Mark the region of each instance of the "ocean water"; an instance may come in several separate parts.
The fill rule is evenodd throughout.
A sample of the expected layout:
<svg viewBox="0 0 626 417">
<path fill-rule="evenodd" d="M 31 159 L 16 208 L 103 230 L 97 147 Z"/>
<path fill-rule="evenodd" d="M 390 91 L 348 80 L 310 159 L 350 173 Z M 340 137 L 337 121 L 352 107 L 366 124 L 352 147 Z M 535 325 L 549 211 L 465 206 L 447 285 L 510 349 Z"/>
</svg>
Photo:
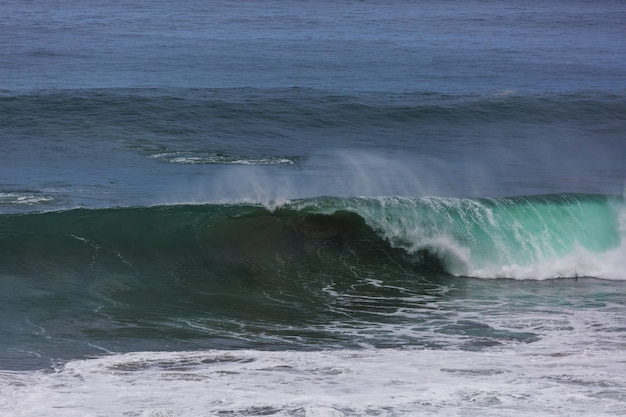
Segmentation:
<svg viewBox="0 0 626 417">
<path fill-rule="evenodd" d="M 5 1 L 0 4 L 0 289 L 0 414 L 4 416 L 539 416 L 626 416 L 626 4 L 621 1 L 307 1 Z"/>
</svg>

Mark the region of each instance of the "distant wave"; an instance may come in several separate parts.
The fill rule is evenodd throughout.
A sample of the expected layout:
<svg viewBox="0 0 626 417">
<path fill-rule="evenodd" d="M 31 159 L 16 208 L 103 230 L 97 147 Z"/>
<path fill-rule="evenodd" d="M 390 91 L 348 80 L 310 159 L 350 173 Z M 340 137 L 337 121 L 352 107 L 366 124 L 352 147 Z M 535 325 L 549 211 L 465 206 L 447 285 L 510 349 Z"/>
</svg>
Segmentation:
<svg viewBox="0 0 626 417">
<path fill-rule="evenodd" d="M 28 127 L 32 129 L 52 123 L 68 123 L 70 127 L 77 120 L 88 121 L 84 127 L 104 121 L 126 130 L 131 135 L 137 128 L 173 134 L 208 134 L 220 136 L 229 134 L 232 128 L 241 133 L 281 136 L 281 128 L 323 128 L 337 126 L 344 128 L 369 126 L 376 127 L 392 126 L 408 122 L 437 123 L 443 120 L 457 123 L 501 120 L 526 122 L 575 121 L 583 124 L 626 119 L 626 97 L 622 94 L 588 91 L 561 93 L 531 94 L 509 91 L 505 93 L 456 95 L 428 92 L 387 93 L 369 92 L 342 94 L 306 88 L 280 88 L 268 89 L 235 88 L 231 89 L 100 89 L 46 90 L 27 93 L 7 93 L 0 95 L 0 113 L 7 127 Z"/>
<path fill-rule="evenodd" d="M 50 203 L 55 199 L 52 196 L 43 194 L 37 191 L 16 191 L 14 192 L 0 192 L 0 206 L 4 205 L 25 206 L 31 206 L 38 205 L 44 203 Z"/>
<path fill-rule="evenodd" d="M 229 154 L 200 151 L 175 151 L 173 152 L 159 152 L 149 155 L 153 159 L 164 162 L 183 164 L 222 164 L 245 165 L 290 165 L 294 164 L 297 158 L 281 157 L 270 156 L 266 157 L 227 155 Z"/>
<path fill-rule="evenodd" d="M 531 126 L 536 129 L 562 127 L 569 130 L 612 132 L 614 138 L 605 147 L 618 146 L 626 116 L 626 95 L 588 91 L 565 93 L 530 94 L 514 92 L 487 94 L 446 94 L 423 91 L 400 93 L 369 92 L 343 93 L 303 88 L 162 89 L 87 89 L 34 91 L 26 94 L 8 93 L 0 95 L 0 123 L 7 135 L 25 146 L 25 154 L 36 146 L 34 138 L 47 137 L 47 143 L 61 143 L 69 149 L 91 149 L 98 144 L 100 152 L 131 151 L 158 162 L 191 165 L 256 165 L 286 167 L 297 164 L 315 149 L 382 149 L 421 151 L 416 132 L 425 137 L 436 136 L 454 125 L 457 136 L 470 129 L 480 135 L 503 128 L 504 140 L 511 140 L 511 132 Z M 554 160 L 560 155 L 545 155 L 540 143 L 531 141 L 532 154 Z M 497 155 L 499 141 L 487 148 Z M 597 191 L 591 188 L 578 191 Z"/>
</svg>

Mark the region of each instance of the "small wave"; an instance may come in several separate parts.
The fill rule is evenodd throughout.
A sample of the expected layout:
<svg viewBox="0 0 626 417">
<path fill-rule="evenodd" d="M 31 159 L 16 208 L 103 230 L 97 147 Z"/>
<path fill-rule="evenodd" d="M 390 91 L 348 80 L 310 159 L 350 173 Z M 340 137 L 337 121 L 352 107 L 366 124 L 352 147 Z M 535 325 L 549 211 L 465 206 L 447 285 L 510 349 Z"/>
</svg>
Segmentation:
<svg viewBox="0 0 626 417">
<path fill-rule="evenodd" d="M 159 161 L 163 162 L 179 164 L 222 164 L 245 165 L 291 165 L 295 163 L 295 158 L 279 157 L 266 156 L 264 157 L 242 156 L 228 155 L 220 153 L 202 152 L 190 152 L 177 151 L 175 152 L 167 152 L 152 154 L 150 157 Z"/>
<path fill-rule="evenodd" d="M 41 204 L 48 203 L 54 200 L 52 196 L 33 193 L 2 192 L 0 194 L 0 205 L 37 205 Z"/>
</svg>

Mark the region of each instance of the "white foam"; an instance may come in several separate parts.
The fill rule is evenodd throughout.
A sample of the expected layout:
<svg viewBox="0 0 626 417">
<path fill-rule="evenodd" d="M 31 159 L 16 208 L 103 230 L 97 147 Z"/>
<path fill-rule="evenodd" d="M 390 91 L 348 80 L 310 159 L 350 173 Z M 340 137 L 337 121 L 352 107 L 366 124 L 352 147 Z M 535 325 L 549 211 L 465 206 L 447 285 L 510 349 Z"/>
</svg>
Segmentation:
<svg viewBox="0 0 626 417">
<path fill-rule="evenodd" d="M 504 265 L 495 265 L 488 267 L 470 269 L 467 275 L 480 278 L 546 279 L 569 277 L 593 277 L 612 280 L 626 280 L 626 208 L 622 207 L 617 213 L 617 223 L 619 238 L 619 244 L 614 248 L 602 253 L 597 253 L 586 249 L 578 245 L 572 253 L 561 257 L 553 257 L 528 265 L 518 265 L 514 264 Z"/>
<path fill-rule="evenodd" d="M 593 277 L 612 280 L 626 280 L 626 245 L 623 241 L 620 246 L 604 253 L 594 253 L 582 248 L 578 248 L 570 255 L 558 258 L 552 258 L 528 265 L 498 265 L 472 269 L 465 274 L 457 274 L 481 278 L 509 278 L 525 280 L 527 279 L 540 280 L 559 278 L 586 277 Z"/>
<path fill-rule="evenodd" d="M 551 335 L 538 342 L 479 352 L 434 350 L 386 349 L 304 352 L 298 351 L 266 352 L 262 351 L 140 352 L 70 362 L 56 372 L 0 372 L 0 413 L 14 417 L 47 416 L 173 416 L 224 415 L 245 416 L 262 415 L 287 416 L 436 415 L 487 415 L 494 416 L 581 415 L 607 416 L 623 414 L 623 405 L 626 400 L 626 362 L 619 353 L 624 350 L 624 342 L 604 343 L 595 342 L 584 333 L 596 324 L 593 318 L 573 317 L 568 322 L 569 330 L 550 329 Z"/>
<path fill-rule="evenodd" d="M 244 165 L 290 165 L 294 164 L 294 160 L 283 157 L 239 157 L 224 155 L 216 153 L 195 151 L 187 152 L 178 152 L 167 152 L 152 154 L 150 157 L 157 160 L 165 162 L 181 164 L 221 164 Z"/>
<path fill-rule="evenodd" d="M 41 195 L 29 193 L 0 193 L 0 204 L 23 205 L 35 205 L 49 202 L 54 200 L 54 198 L 50 196 L 46 195 Z"/>
</svg>

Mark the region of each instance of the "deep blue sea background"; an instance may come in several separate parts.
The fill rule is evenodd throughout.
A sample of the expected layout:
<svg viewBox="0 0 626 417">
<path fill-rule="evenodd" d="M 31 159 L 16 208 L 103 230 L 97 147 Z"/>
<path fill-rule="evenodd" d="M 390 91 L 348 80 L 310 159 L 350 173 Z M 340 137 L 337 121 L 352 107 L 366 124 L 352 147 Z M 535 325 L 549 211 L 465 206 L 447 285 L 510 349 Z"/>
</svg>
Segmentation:
<svg viewBox="0 0 626 417">
<path fill-rule="evenodd" d="M 624 90 L 626 75 L 623 22 L 625 6 L 620 2 L 408 2 L 213 2 L 80 2 L 4 2 L 2 17 L 2 71 L 0 75 L 3 120 L 2 191 L 58 190 L 66 205 L 119 205 L 214 198 L 214 171 L 229 171 L 206 156 L 221 154 L 228 160 L 298 160 L 297 164 L 254 171 L 271 178 L 253 186 L 241 180 L 240 172 L 224 175 L 238 178 L 216 197 L 264 192 L 270 198 L 325 194 L 496 196 L 570 191 L 622 193 L 624 186 Z M 172 151 L 199 157 L 202 167 L 158 164 L 175 161 Z M 359 167 L 369 177 L 359 182 L 354 173 Z"/>
<path fill-rule="evenodd" d="M 626 4 L 622 1 L 329 1 L 6 1 L 0 4 L 0 414 L 13 416 L 382 415 L 621 415 L 626 404 L 625 317 L 626 245 Z"/>
</svg>

